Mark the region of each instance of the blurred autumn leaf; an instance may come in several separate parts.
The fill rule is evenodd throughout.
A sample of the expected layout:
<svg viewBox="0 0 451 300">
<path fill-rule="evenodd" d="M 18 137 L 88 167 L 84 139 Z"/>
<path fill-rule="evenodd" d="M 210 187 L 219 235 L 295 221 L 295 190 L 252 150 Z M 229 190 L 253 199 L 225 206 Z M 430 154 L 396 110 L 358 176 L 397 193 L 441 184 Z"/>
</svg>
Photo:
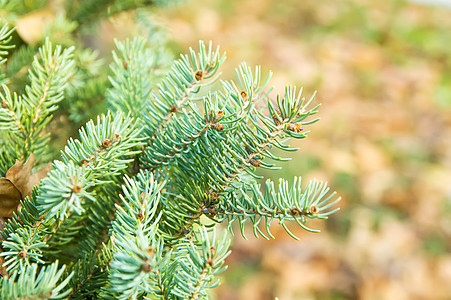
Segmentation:
<svg viewBox="0 0 451 300">
<path fill-rule="evenodd" d="M 25 164 L 17 160 L 15 164 L 9 169 L 4 177 L 0 179 L 0 217 L 4 218 L 13 216 L 13 212 L 16 211 L 21 200 L 28 196 L 31 196 L 32 190 L 35 185 L 39 184 L 42 178 L 46 177 L 52 166 L 51 162 L 44 167 L 32 174 L 31 174 L 33 166 L 35 162 L 35 158 L 32 153 Z"/>
</svg>

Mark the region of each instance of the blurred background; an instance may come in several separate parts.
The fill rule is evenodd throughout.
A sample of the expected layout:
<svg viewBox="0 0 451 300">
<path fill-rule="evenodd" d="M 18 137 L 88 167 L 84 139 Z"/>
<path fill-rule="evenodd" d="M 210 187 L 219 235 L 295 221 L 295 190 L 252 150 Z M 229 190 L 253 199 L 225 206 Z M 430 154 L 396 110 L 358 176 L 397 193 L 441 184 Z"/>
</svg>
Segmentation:
<svg viewBox="0 0 451 300">
<path fill-rule="evenodd" d="M 303 176 L 305 184 L 312 178 L 324 180 L 342 197 L 341 210 L 325 222 L 309 222 L 310 227 L 322 229 L 320 234 L 312 234 L 293 226 L 292 230 L 302 239 L 296 242 L 280 227 L 274 224 L 271 230 L 278 239 L 270 241 L 254 238 L 249 230 L 247 242 L 237 233 L 228 261 L 229 269 L 224 275 L 221 286 L 215 290 L 217 299 L 232 300 L 303 299 L 451 299 L 451 0 L 419 0 L 415 1 L 313 0 L 184 0 L 159 9 L 153 14 L 166 30 L 173 53 L 186 53 L 189 47 L 197 48 L 198 40 L 211 40 L 227 53 L 228 58 L 222 69 L 222 79 L 234 79 L 234 69 L 244 60 L 250 65 L 261 65 L 265 74 L 272 69 L 274 93 L 281 92 L 288 83 L 304 88 L 303 94 L 308 99 L 317 90 L 314 104 L 323 103 L 319 113 L 320 121 L 308 127 L 309 137 L 294 145 L 301 147 L 292 161 L 283 164 L 283 170 L 263 174 L 273 178 Z M 99 50 L 107 63 L 111 58 L 114 37 L 121 40 L 139 33 L 127 14 L 121 14 L 95 27 L 100 32 L 84 42 Z M 25 41 L 33 40 L 31 25 L 23 20 L 17 23 L 17 30 Z M 68 136 L 62 136 L 62 144 Z"/>
<path fill-rule="evenodd" d="M 168 27 L 174 48 L 184 53 L 189 46 L 196 47 L 198 39 L 211 40 L 227 52 L 228 59 L 223 68 L 223 78 L 233 79 L 235 67 L 244 61 L 251 65 L 262 65 L 263 70 L 275 72 L 271 84 L 281 93 L 286 83 L 305 88 L 303 94 L 308 98 L 317 90 L 316 103 L 323 103 L 319 113 L 320 121 L 309 127 L 311 131 L 308 138 L 297 143 L 300 149 L 292 161 L 284 164 L 282 171 L 265 174 L 274 178 L 302 175 L 304 179 L 318 178 L 329 182 L 342 198 L 340 211 L 325 222 L 310 225 L 323 231 L 317 235 L 298 230 L 301 241 L 295 241 L 276 225 L 271 228 L 278 234 L 275 241 L 254 238 L 249 230 L 247 242 L 237 235 L 228 261 L 229 269 L 217 294 L 218 299 L 342 299 L 451 299 L 451 1 L 405 1 L 265 0 L 190 0 L 162 12 L 160 21 Z"/>
</svg>

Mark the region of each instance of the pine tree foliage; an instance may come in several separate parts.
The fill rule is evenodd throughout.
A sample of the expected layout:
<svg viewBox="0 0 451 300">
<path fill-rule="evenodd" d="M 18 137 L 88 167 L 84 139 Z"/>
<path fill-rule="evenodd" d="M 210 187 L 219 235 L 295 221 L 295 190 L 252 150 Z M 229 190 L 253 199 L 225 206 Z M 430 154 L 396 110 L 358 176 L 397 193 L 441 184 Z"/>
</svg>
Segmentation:
<svg viewBox="0 0 451 300">
<path fill-rule="evenodd" d="M 0 295 L 2 299 L 64 299 L 71 291 L 65 288 L 72 275 L 70 275 L 61 280 L 65 269 L 65 266 L 58 268 L 58 261 L 50 265 L 41 267 L 39 271 L 38 264 L 34 264 L 25 268 L 22 273 L 15 272 L 7 279 L 3 278 L 2 282 Z"/>
<path fill-rule="evenodd" d="M 211 43 L 199 42 L 199 48 L 179 57 L 165 73 L 167 57 L 161 47 L 150 42 L 155 36 L 146 37 L 117 42 L 108 78 L 108 89 L 96 52 L 89 49 L 56 46 L 48 39 L 39 49 L 28 72 L 28 82 L 21 93 L 8 80 L 7 68 L 3 68 L 4 79 L 0 96 L 0 170 L 3 176 L 16 159 L 24 161 L 32 154 L 39 158 L 38 164 L 47 163 L 51 119 L 59 106 L 72 105 L 70 101 L 79 95 L 81 99 L 102 93 L 109 111 L 88 122 L 78 130 L 78 139 L 70 138 L 58 160 L 53 160 L 51 172 L 33 190 L 31 196 L 22 198 L 20 208 L 6 223 L 1 242 L 2 269 L 8 275 L 0 279 L 1 299 L 207 299 L 211 289 L 219 285 L 218 275 L 226 270 L 225 260 L 229 254 L 230 238 L 220 225 L 226 224 L 230 232 L 236 231 L 235 222 L 244 238 L 246 225 L 250 225 L 255 236 L 272 237 L 270 226 L 282 226 L 292 237 L 299 239 L 288 229 L 295 225 L 309 231 L 319 232 L 308 226 L 309 219 L 325 219 L 337 211 L 336 204 L 339 200 L 324 182 L 313 180 L 304 189 L 296 176 L 293 183 L 281 178 L 277 187 L 269 178 L 262 187 L 259 169 L 278 169 L 280 161 L 289 160 L 277 150 L 296 151 L 287 143 L 292 139 L 304 139 L 310 131 L 304 130 L 319 119 L 314 118 L 320 105 L 312 105 L 315 97 L 306 100 L 295 87 L 287 86 L 284 93 L 273 98 L 269 84 L 271 73 L 264 77 L 259 66 L 252 68 L 243 62 L 236 70 L 236 80 L 218 81 L 225 55 Z M 117 4 L 98 1 L 76 1 L 67 7 L 82 24 L 107 7 L 121 10 L 140 5 L 147 1 Z M 0 54 L 3 58 L 12 47 L 10 26 L 0 29 Z M 86 87 L 89 83 L 96 92 L 91 94 Z M 90 81 L 97 73 L 102 79 Z M 70 30 L 70 23 L 60 19 Z"/>
<path fill-rule="evenodd" d="M 12 92 L 23 93 L 26 85 L 30 83 L 27 75 L 23 70 L 29 69 L 40 46 L 45 44 L 46 39 L 53 43 L 68 48 L 75 45 L 73 56 L 76 67 L 76 72 L 70 79 L 67 86 L 66 101 L 62 103 L 58 114 L 69 115 L 69 124 L 77 129 L 90 119 L 101 113 L 105 110 L 103 103 L 108 80 L 107 75 L 107 66 L 96 51 L 92 50 L 86 42 L 90 40 L 92 36 L 91 32 L 97 32 L 101 20 L 126 12 L 135 16 L 138 24 L 150 25 L 154 22 L 148 20 L 154 7 L 159 7 L 174 3 L 174 1 L 160 0 L 116 0 L 100 1 L 82 0 L 72 1 L 36 0 L 32 1 L 24 0 L 0 0 L 0 47 L 0 61 L 5 60 L 4 48 L 6 39 L 4 35 L 12 37 L 16 44 L 15 48 L 8 52 L 8 63 L 0 67 L 10 80 L 9 87 Z M 158 64 L 165 66 L 167 59 L 161 52 L 156 57 Z M 153 28 L 145 28 L 151 31 L 143 37 L 153 42 Z M 20 27 L 12 35 L 6 28 Z M 155 44 L 164 44 L 161 39 Z M 74 135 L 77 130 L 69 132 Z M 4 79 L 0 78 L 1 85 Z M 40 30 L 40 34 L 35 32 Z M 90 107 L 89 111 L 86 107 Z"/>
<path fill-rule="evenodd" d="M 2 129 L 0 136 L 5 140 L 15 141 L 15 144 L 5 145 L 0 154 L 0 172 L 4 174 L 7 168 L 13 165 L 14 159 L 23 159 L 33 153 L 38 157 L 38 162 L 45 154 L 45 146 L 49 140 L 49 134 L 44 133 L 45 128 L 52 118 L 52 113 L 58 108 L 58 104 L 63 98 L 63 94 L 66 87 L 68 78 L 74 73 L 72 55 L 73 48 L 69 48 L 64 50 L 59 46 L 54 49 L 48 40 L 43 47 L 39 51 L 39 56 L 35 57 L 32 68 L 29 72 L 30 84 L 25 87 L 25 92 L 22 96 L 15 93 L 11 93 L 6 84 L 2 86 L 3 91 L 0 95 L 1 104 L 0 111 L 0 129 Z"/>
<path fill-rule="evenodd" d="M 8 43 L 11 41 L 11 37 L 12 29 L 9 29 L 7 25 L 5 23 L 0 30 L 0 64 L 4 64 L 6 62 L 6 58 L 5 57 L 8 53 L 8 49 L 10 49 L 14 47 L 14 46 Z"/>
</svg>

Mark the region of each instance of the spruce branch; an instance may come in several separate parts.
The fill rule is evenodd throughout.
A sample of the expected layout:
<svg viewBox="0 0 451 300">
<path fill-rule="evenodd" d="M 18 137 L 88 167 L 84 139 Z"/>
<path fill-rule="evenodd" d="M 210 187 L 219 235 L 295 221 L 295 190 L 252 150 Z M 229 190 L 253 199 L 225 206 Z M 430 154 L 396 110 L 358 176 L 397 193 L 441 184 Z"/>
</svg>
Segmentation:
<svg viewBox="0 0 451 300">
<path fill-rule="evenodd" d="M 8 49 L 10 49 L 14 48 L 14 45 L 9 44 L 12 38 L 11 33 L 12 35 L 13 29 L 9 29 L 9 25 L 5 24 L 0 28 L 0 65 L 4 64 L 5 63 L 7 59 L 4 57 L 8 55 Z M 0 78 L 0 84 L 5 84 L 5 78 L 3 78 L 3 74 L 2 73 L 2 78 Z"/>
<path fill-rule="evenodd" d="M 132 160 L 131 155 L 138 152 L 133 148 L 140 145 L 140 141 L 137 137 L 139 133 L 132 123 L 132 119 L 119 114 L 114 115 L 108 114 L 98 117 L 96 125 L 91 121 L 86 124 L 86 128 L 80 129 L 80 140 L 70 139 L 62 155 L 63 162 L 54 162 L 55 169 L 51 171 L 48 177 L 43 180 L 38 202 L 42 215 L 49 219 L 55 216 L 61 220 L 67 217 L 73 212 L 80 213 L 84 212 L 83 203 L 87 200 L 95 201 L 94 194 L 90 191 L 92 187 L 110 182 L 107 177 L 119 175 L 121 170 L 125 169 Z"/>
<path fill-rule="evenodd" d="M 225 258 L 230 254 L 229 247 L 230 241 L 225 234 L 221 241 L 217 241 L 214 229 L 211 240 L 205 227 L 199 229 L 195 239 L 179 243 L 173 253 L 177 258 L 174 263 L 178 266 L 174 277 L 175 284 L 172 288 L 172 294 L 180 299 L 206 299 L 208 290 L 219 285 L 218 281 L 214 277 L 225 270 L 224 263 Z"/>
<path fill-rule="evenodd" d="M 105 294 L 121 299 L 137 298 L 145 292 L 158 291 L 153 278 L 157 270 L 161 270 L 167 263 L 171 252 L 163 254 L 163 240 L 157 236 L 158 223 L 162 213 L 157 215 L 158 204 L 160 197 L 160 192 L 165 183 L 158 184 L 150 172 L 141 172 L 137 177 L 138 182 L 128 177 L 123 190 L 124 194 L 121 198 L 124 206 L 117 206 L 116 218 L 112 225 L 112 238 L 114 242 L 113 257 L 109 269 L 108 282 L 105 289 Z"/>
<path fill-rule="evenodd" d="M 52 44 L 47 40 L 45 44 L 39 51 L 39 58 L 35 57 L 32 68 L 29 72 L 30 85 L 26 86 L 24 95 L 18 97 L 15 92 L 12 96 L 7 87 L 3 85 L 3 94 L 1 94 L 0 121 L 0 129 L 4 130 L 1 136 L 9 139 L 15 142 L 5 146 L 1 155 L 1 161 L 7 166 L 16 159 L 23 160 L 33 153 L 38 160 L 38 163 L 45 158 L 46 149 L 45 145 L 49 142 L 49 133 L 44 133 L 45 128 L 52 118 L 52 113 L 58 108 L 58 104 L 63 98 L 63 94 L 67 84 L 67 80 L 74 72 L 72 56 L 72 48 L 63 50 L 59 45 L 53 50 Z"/>
<path fill-rule="evenodd" d="M 39 49 L 39 55 L 42 63 L 36 56 L 29 73 L 30 85 L 26 86 L 23 101 L 27 109 L 27 115 L 32 120 L 23 120 L 26 130 L 24 157 L 33 152 L 37 156 L 43 152 L 43 146 L 47 141 L 47 136 L 40 136 L 43 130 L 52 117 L 51 113 L 58 108 L 58 103 L 63 99 L 64 91 L 67 85 L 68 78 L 74 73 L 74 63 L 72 57 L 73 48 L 68 48 L 63 51 L 61 46 L 57 46 L 54 51 L 50 40 L 46 40 L 44 46 Z"/>
<path fill-rule="evenodd" d="M 190 48 L 190 55 L 181 55 L 181 58 L 175 62 L 167 76 L 158 87 L 156 92 L 152 93 L 151 97 L 151 101 L 147 102 L 146 111 L 143 117 L 146 125 L 144 129 L 144 134 L 149 138 L 149 142 L 153 140 L 157 129 L 165 123 L 164 121 L 173 113 L 188 105 L 190 100 L 194 100 L 196 95 L 200 92 L 201 87 L 207 86 L 213 83 L 218 77 L 218 69 L 225 59 L 225 55 L 220 56 L 219 47 L 214 50 L 211 41 L 208 47 L 201 41 L 199 43 L 199 53 L 196 54 L 194 50 Z"/>
<path fill-rule="evenodd" d="M 190 112 L 184 110 L 180 116 L 181 121 L 176 117 L 169 121 L 166 127 L 159 130 L 158 140 L 148 147 L 143 161 L 152 158 L 155 167 L 159 163 L 167 166 L 170 176 L 173 190 L 169 190 L 164 202 L 167 213 L 163 215 L 163 222 L 175 238 L 184 232 L 203 214 L 213 218 L 221 211 L 220 204 L 226 201 L 226 195 L 232 191 L 249 188 L 254 182 L 243 181 L 241 175 L 245 172 L 256 178 L 252 171 L 259 167 L 271 169 L 277 168 L 272 164 L 264 163 L 263 158 L 268 157 L 274 160 L 282 160 L 269 152 L 273 146 L 287 150 L 292 150 L 281 142 L 288 137 L 305 138 L 308 132 L 303 132 L 303 126 L 314 123 L 316 119 L 307 121 L 308 117 L 316 113 L 319 106 L 306 110 L 312 99 L 305 101 L 293 87 L 287 87 L 283 96 L 277 96 L 275 107 L 264 90 L 268 79 L 261 83 L 259 67 L 254 74 L 244 63 L 237 71 L 238 86 L 233 83 L 223 83 L 228 94 L 213 94 L 203 98 L 203 116 L 193 103 L 189 102 Z M 267 112 L 256 108 L 256 103 L 266 99 Z M 220 131 L 217 124 L 221 124 Z"/>
<path fill-rule="evenodd" d="M 24 270 L 26 266 L 29 266 L 33 263 L 43 264 L 45 262 L 41 259 L 42 255 L 42 249 L 48 246 L 42 240 L 43 237 L 38 234 L 39 230 L 27 227 L 29 228 L 20 228 L 16 233 L 9 235 L 8 239 L 2 242 L 2 247 L 3 251 L 0 255 L 6 258 L 2 266 L 7 266 L 6 271 L 11 272 L 12 270 L 17 271 L 20 273 Z"/>
<path fill-rule="evenodd" d="M 127 40 L 124 42 L 115 41 L 117 52 L 113 51 L 113 62 L 110 67 L 113 73 L 109 78 L 112 86 L 107 92 L 106 99 L 110 106 L 116 111 L 121 111 L 129 113 L 136 118 L 141 117 L 144 108 L 150 96 L 151 91 L 155 84 L 154 81 L 158 79 L 157 73 L 160 66 L 158 54 L 153 49 L 148 46 L 143 38 L 135 38 L 132 40 Z"/>
<path fill-rule="evenodd" d="M 330 189 L 326 183 L 314 180 L 310 181 L 304 192 L 301 187 L 301 179 L 296 177 L 293 184 L 290 189 L 288 182 L 283 179 L 279 179 L 279 184 L 277 192 L 272 181 L 268 179 L 265 185 L 265 193 L 261 193 L 261 188 L 259 184 L 255 183 L 245 189 L 240 189 L 236 192 L 227 193 L 224 197 L 224 201 L 221 201 L 217 216 L 219 223 L 224 220 L 228 220 L 229 228 L 232 232 L 231 224 L 238 220 L 242 235 L 245 237 L 244 229 L 246 221 L 250 220 L 253 226 L 253 232 L 256 237 L 260 235 L 268 239 L 259 227 L 261 220 L 265 222 L 266 233 L 272 238 L 275 238 L 270 232 L 270 225 L 275 218 L 293 238 L 298 239 L 286 226 L 286 221 L 295 221 L 299 226 L 308 231 L 315 232 L 320 232 L 306 226 L 307 219 L 317 218 L 318 219 L 326 219 L 328 215 L 338 211 L 338 208 L 328 210 L 341 199 L 336 197 L 336 192 L 329 194 Z"/>
<path fill-rule="evenodd" d="M 38 274 L 38 265 L 34 264 L 24 267 L 19 274 L 17 271 L 12 273 L 10 277 L 4 277 L 0 278 L 0 298 L 7 300 L 46 299 L 63 299 L 69 294 L 70 290 L 66 288 L 66 287 L 72 275 L 71 274 L 65 278 L 62 277 L 66 266 L 58 267 L 58 260 L 55 263 L 41 268 Z"/>
<path fill-rule="evenodd" d="M 49 41 L 43 46 L 29 73 L 30 83 L 21 96 L 14 87 L 2 86 L 0 115 L 0 168 L 6 168 L 16 156 L 43 150 L 43 146 L 48 143 L 47 125 L 64 95 L 70 100 L 80 97 L 74 105 L 76 111 L 88 96 L 106 93 L 106 100 L 113 110 L 80 128 L 78 139 L 69 139 L 60 160 L 53 161 L 53 170 L 21 203 L 22 208 L 8 221 L 2 235 L 2 251 L 3 265 L 13 280 L 1 279 L 2 289 L 7 285 L 6 297 L 65 298 L 78 299 L 97 298 L 122 299 L 206 299 L 210 289 L 220 285 L 216 275 L 225 270 L 225 258 L 230 254 L 228 236 L 218 239 L 213 231 L 204 227 L 205 216 L 215 222 L 207 225 L 214 228 L 217 223 L 228 222 L 230 232 L 233 223 L 239 222 L 243 237 L 245 223 L 251 223 L 255 236 L 273 237 L 269 226 L 276 219 L 288 233 L 295 238 L 287 224 L 294 223 L 306 230 L 317 232 L 306 225 L 311 218 L 324 219 L 338 210 L 333 207 L 339 200 L 324 182 L 312 181 L 304 190 L 296 177 L 293 186 L 281 178 L 278 188 L 269 179 L 261 192 L 259 168 L 276 169 L 278 161 L 287 160 L 273 153 L 275 148 L 294 151 L 287 143 L 291 138 L 302 139 L 309 133 L 303 129 L 318 120 L 311 116 L 317 113 L 319 105 L 308 108 L 314 97 L 306 101 L 294 87 L 287 86 L 284 93 L 271 100 L 268 84 L 272 73 L 263 78 L 260 66 L 252 69 L 244 63 L 237 68 L 235 81 L 221 81 L 221 91 L 212 86 L 219 76 L 219 68 L 225 58 L 216 47 L 200 42 L 198 53 L 192 49 L 175 62 L 169 72 L 162 78 L 161 48 L 143 39 L 136 38 L 125 42 L 117 42 L 111 66 L 110 88 L 106 89 L 106 76 L 97 70 L 101 65 L 94 51 L 53 49 Z M 71 3 L 74 12 L 87 8 L 86 23 L 97 9 L 104 12 L 105 7 L 131 7 L 123 1 L 93 3 L 83 0 Z M 36 287 L 37 294 L 23 292 L 24 285 Z M 15 144 L 5 147 L 5 138 L 14 138 Z M 54 281 L 36 281 L 52 274 Z M 67 19 L 57 21 L 70 27 Z M 82 118 L 83 113 L 75 113 L 73 118 Z M 64 266 L 58 269 L 56 261 L 61 261 Z"/>
</svg>

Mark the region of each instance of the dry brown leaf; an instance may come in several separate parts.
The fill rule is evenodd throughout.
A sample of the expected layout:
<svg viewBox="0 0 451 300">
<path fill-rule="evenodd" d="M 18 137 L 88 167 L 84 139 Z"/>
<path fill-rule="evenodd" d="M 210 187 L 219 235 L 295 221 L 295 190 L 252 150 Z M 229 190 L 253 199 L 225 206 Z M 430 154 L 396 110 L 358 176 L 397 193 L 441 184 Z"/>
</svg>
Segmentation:
<svg viewBox="0 0 451 300">
<path fill-rule="evenodd" d="M 53 22 L 56 16 L 52 10 L 48 8 L 45 8 L 40 10 L 34 11 L 20 17 L 17 21 L 16 26 L 16 30 L 22 39 L 28 44 L 34 44 L 38 42 L 43 38 L 44 28 Z"/>
<path fill-rule="evenodd" d="M 0 257 L 0 277 L 7 277 L 8 275 L 7 270 L 6 272 L 6 267 L 3 266 L 4 260 L 4 258 L 2 257 Z M 1 251 L 1 247 L 0 249 Z"/>
<path fill-rule="evenodd" d="M 25 164 L 17 160 L 15 164 L 8 170 L 4 178 L 0 178 L 0 217 L 12 217 L 14 211 L 16 211 L 20 201 L 31 194 L 33 187 L 38 184 L 42 178 L 46 177 L 51 168 L 51 162 L 44 167 L 31 175 L 32 169 L 36 159 L 32 153 Z"/>
<path fill-rule="evenodd" d="M 21 195 L 19 191 L 15 186 L 9 179 L 5 178 L 0 178 L 0 217 L 8 217 L 12 216 L 12 213 L 16 210 L 20 200 L 21 200 Z"/>
</svg>

